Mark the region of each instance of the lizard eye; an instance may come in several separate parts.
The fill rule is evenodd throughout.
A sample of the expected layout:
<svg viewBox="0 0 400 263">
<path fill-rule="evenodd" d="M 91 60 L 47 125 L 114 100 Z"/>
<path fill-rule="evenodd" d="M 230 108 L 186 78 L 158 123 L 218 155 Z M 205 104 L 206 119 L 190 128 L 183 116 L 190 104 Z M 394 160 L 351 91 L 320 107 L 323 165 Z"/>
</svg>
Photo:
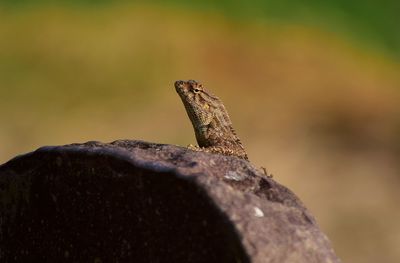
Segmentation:
<svg viewBox="0 0 400 263">
<path fill-rule="evenodd" d="M 200 91 L 200 89 L 196 88 L 193 90 L 195 93 L 199 93 Z"/>
</svg>

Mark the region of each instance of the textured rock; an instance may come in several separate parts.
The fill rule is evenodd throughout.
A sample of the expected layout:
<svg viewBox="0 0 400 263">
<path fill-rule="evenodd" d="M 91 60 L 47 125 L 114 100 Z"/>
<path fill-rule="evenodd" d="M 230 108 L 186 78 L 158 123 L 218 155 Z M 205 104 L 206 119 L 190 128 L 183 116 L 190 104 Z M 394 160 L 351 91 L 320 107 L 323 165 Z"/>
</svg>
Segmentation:
<svg viewBox="0 0 400 263">
<path fill-rule="evenodd" d="M 280 262 L 339 262 L 326 237 L 319 229 L 314 219 L 294 194 L 288 189 L 265 176 L 248 162 L 239 158 L 191 151 L 185 148 L 169 145 L 154 144 L 141 141 L 117 141 L 109 144 L 94 142 L 55 147 L 43 147 L 34 152 L 17 157 L 0 167 L 0 262 Z"/>
</svg>

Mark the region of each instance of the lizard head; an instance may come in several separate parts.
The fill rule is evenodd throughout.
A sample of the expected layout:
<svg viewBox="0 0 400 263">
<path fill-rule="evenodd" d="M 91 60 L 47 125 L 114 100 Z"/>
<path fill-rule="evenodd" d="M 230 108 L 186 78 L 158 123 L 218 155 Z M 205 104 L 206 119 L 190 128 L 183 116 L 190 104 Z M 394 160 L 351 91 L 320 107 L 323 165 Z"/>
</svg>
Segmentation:
<svg viewBox="0 0 400 263">
<path fill-rule="evenodd" d="M 192 107 L 201 107 L 205 110 L 213 110 L 207 108 L 217 104 L 220 102 L 218 98 L 213 95 L 204 88 L 202 84 L 194 80 L 182 81 L 184 80 L 179 80 L 175 82 L 175 88 L 184 103 L 190 103 Z"/>
<path fill-rule="evenodd" d="M 175 82 L 175 88 L 178 94 L 183 98 L 182 96 L 183 96 L 187 99 L 192 99 L 196 96 L 202 92 L 203 92 L 203 85 L 194 80 L 182 81 L 184 80 L 179 80 Z"/>
<path fill-rule="evenodd" d="M 204 89 L 203 85 L 198 82 L 194 80 L 190 80 L 186 81 L 179 80 L 175 82 L 175 88 L 177 92 L 181 98 L 183 103 L 190 118 L 194 126 L 201 126 L 208 125 L 211 121 L 214 113 L 215 105 L 219 105 L 219 99 L 208 92 Z"/>
</svg>

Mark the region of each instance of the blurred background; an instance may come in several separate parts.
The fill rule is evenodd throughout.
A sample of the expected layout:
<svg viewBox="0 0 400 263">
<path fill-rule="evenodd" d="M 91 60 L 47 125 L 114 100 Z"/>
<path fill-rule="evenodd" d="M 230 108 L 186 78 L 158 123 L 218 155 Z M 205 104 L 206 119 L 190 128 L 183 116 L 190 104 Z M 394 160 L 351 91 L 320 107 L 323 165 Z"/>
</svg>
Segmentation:
<svg viewBox="0 0 400 263">
<path fill-rule="evenodd" d="M 181 1 L 177 0 L 151 1 L 58 1 L 0 0 L 0 163 L 44 145 L 57 145 L 96 140 L 107 142 L 119 139 L 139 139 L 154 142 L 184 145 L 195 143 L 193 131 L 183 106 L 173 87 L 173 82 L 178 79 L 194 79 L 202 81 L 206 87 L 223 100 L 253 164 L 267 168 L 277 181 L 287 186 L 297 194 L 316 217 L 320 226 L 330 239 L 336 252 L 344 262 L 400 262 L 400 157 L 400 2 L 387 0 L 377 1 L 356 0 L 298 1 Z"/>
</svg>

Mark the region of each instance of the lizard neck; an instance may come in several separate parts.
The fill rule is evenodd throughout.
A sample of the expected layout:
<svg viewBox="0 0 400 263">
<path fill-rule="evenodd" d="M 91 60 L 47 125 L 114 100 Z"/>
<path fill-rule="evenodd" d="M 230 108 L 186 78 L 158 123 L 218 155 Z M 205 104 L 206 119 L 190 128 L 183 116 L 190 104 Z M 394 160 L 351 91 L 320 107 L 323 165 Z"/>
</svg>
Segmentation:
<svg viewBox="0 0 400 263">
<path fill-rule="evenodd" d="M 240 143 L 240 141 L 232 127 L 232 124 L 229 117 L 227 113 L 221 110 L 214 111 L 214 115 L 210 123 L 206 125 L 202 125 L 194 126 L 195 133 L 197 141 L 200 147 L 221 146 L 225 146 Z"/>
</svg>

